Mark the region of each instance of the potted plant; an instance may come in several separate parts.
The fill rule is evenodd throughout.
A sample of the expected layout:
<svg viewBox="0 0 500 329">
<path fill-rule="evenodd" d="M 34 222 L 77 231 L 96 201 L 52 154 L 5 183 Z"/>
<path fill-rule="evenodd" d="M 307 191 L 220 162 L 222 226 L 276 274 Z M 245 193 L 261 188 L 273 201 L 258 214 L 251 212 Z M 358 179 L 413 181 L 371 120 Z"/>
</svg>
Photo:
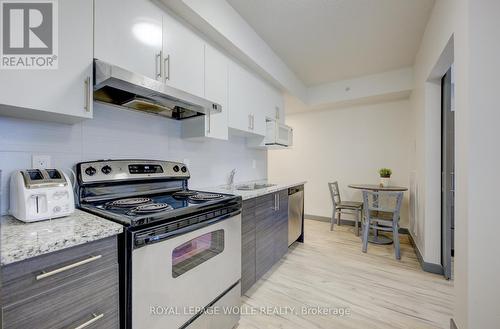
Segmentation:
<svg viewBox="0 0 500 329">
<path fill-rule="evenodd" d="M 380 185 L 381 187 L 385 187 L 389 186 L 390 182 L 390 177 L 392 173 L 392 170 L 388 168 L 381 168 L 380 170 L 379 168 L 380 180 Z"/>
</svg>

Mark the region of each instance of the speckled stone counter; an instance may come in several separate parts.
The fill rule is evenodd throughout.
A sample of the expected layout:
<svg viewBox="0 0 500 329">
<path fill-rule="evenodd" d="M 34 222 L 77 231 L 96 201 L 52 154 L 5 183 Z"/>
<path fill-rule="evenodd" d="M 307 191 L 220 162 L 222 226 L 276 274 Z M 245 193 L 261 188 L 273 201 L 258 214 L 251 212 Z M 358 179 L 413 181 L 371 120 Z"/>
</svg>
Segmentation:
<svg viewBox="0 0 500 329">
<path fill-rule="evenodd" d="M 199 190 L 217 193 L 221 193 L 232 194 L 241 196 L 243 200 L 249 199 L 283 190 L 292 187 L 303 185 L 307 183 L 306 181 L 275 182 L 263 180 L 258 181 L 244 182 L 240 183 L 236 183 L 235 186 L 256 183 L 263 184 L 261 183 L 270 184 L 274 184 L 274 186 L 269 187 L 260 189 L 252 190 L 244 190 L 230 189 L 227 185 L 214 187 L 199 188 Z"/>
<path fill-rule="evenodd" d="M 0 265 L 5 265 L 33 257 L 104 238 L 119 234 L 123 231 L 123 226 L 77 209 L 72 215 L 66 217 L 32 223 L 24 223 L 10 216 L 5 216 L 1 217 L 0 257 L 1 259 Z"/>
</svg>

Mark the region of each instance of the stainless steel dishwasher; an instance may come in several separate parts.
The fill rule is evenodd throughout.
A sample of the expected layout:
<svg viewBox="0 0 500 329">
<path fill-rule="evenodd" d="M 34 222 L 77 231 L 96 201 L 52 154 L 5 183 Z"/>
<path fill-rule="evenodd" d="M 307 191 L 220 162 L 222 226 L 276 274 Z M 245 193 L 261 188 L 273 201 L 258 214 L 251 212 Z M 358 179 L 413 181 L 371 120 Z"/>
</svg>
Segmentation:
<svg viewBox="0 0 500 329">
<path fill-rule="evenodd" d="M 296 186 L 288 189 L 289 200 L 288 207 L 288 244 L 289 246 L 299 239 L 302 235 L 303 230 L 304 208 L 304 186 Z"/>
</svg>

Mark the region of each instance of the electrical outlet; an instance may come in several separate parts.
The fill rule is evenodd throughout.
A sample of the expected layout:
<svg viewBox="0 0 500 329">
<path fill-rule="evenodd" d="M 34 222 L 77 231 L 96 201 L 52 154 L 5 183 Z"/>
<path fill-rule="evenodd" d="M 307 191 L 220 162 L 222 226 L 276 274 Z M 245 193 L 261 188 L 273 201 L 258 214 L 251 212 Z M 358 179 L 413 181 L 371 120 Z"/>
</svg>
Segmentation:
<svg viewBox="0 0 500 329">
<path fill-rule="evenodd" d="M 256 161 L 254 158 L 252 161 L 252 169 L 256 169 Z"/>
<path fill-rule="evenodd" d="M 51 168 L 51 157 L 48 155 L 32 155 L 32 168 L 35 169 L 42 169 Z"/>
</svg>

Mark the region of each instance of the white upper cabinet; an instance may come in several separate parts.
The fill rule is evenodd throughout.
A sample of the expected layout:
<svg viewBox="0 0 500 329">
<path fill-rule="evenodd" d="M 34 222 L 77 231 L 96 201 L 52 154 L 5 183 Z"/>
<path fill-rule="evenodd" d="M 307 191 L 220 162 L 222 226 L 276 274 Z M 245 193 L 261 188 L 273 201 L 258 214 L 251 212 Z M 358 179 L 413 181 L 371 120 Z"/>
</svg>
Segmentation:
<svg viewBox="0 0 500 329">
<path fill-rule="evenodd" d="M 227 140 L 228 138 L 228 58 L 211 46 L 207 44 L 205 47 L 205 97 L 210 100 L 222 105 L 222 111 L 219 113 L 209 115 L 206 121 L 206 128 L 208 132 L 208 137 Z"/>
<path fill-rule="evenodd" d="M 93 0 L 65 0 L 58 2 L 58 68 L 49 70 L 44 69 L 34 70 L 29 69 L 21 70 L 16 69 L 6 70 L 0 69 L 0 114 L 39 120 L 73 123 L 92 117 L 92 89 L 93 41 Z"/>
<path fill-rule="evenodd" d="M 281 91 L 271 86 L 269 87 L 270 97 L 270 101 L 269 105 L 271 108 L 271 118 L 276 120 L 281 123 L 285 123 L 284 106 L 284 102 L 283 95 Z"/>
<path fill-rule="evenodd" d="M 235 62 L 229 61 L 229 98 L 228 105 L 229 109 L 228 118 L 229 127 L 240 131 L 265 136 L 265 120 L 261 110 L 262 102 L 262 86 L 259 79 L 253 74 Z"/>
<path fill-rule="evenodd" d="M 149 0 L 97 0 L 95 14 L 95 58 L 120 66 L 131 71 L 163 82 L 174 87 L 199 96 L 204 96 L 204 41 L 188 28 L 169 15 L 162 9 Z"/>
<path fill-rule="evenodd" d="M 150 78 L 160 80 L 161 74 L 162 26 L 163 11 L 149 0 L 95 0 L 95 42 L 94 57 Z"/>
<path fill-rule="evenodd" d="M 230 61 L 229 68 L 229 121 L 229 127 L 241 131 L 250 133 L 251 135 L 266 136 L 266 119 L 276 119 L 277 113 L 280 117 L 280 120 L 284 120 L 283 111 L 283 100 L 281 92 L 259 77 L 255 74 L 235 62 Z"/>
<path fill-rule="evenodd" d="M 228 139 L 228 58 L 211 46 L 207 44 L 205 46 L 205 98 L 222 105 L 222 111 L 219 113 L 202 116 L 196 118 L 183 121 L 182 133 L 184 138 L 188 138 L 197 139 L 206 137 L 224 140 Z"/>
<path fill-rule="evenodd" d="M 174 87 L 198 96 L 204 97 L 204 40 L 199 37 L 192 31 L 169 15 L 163 14 L 163 55 L 162 66 L 164 82 Z"/>
</svg>

